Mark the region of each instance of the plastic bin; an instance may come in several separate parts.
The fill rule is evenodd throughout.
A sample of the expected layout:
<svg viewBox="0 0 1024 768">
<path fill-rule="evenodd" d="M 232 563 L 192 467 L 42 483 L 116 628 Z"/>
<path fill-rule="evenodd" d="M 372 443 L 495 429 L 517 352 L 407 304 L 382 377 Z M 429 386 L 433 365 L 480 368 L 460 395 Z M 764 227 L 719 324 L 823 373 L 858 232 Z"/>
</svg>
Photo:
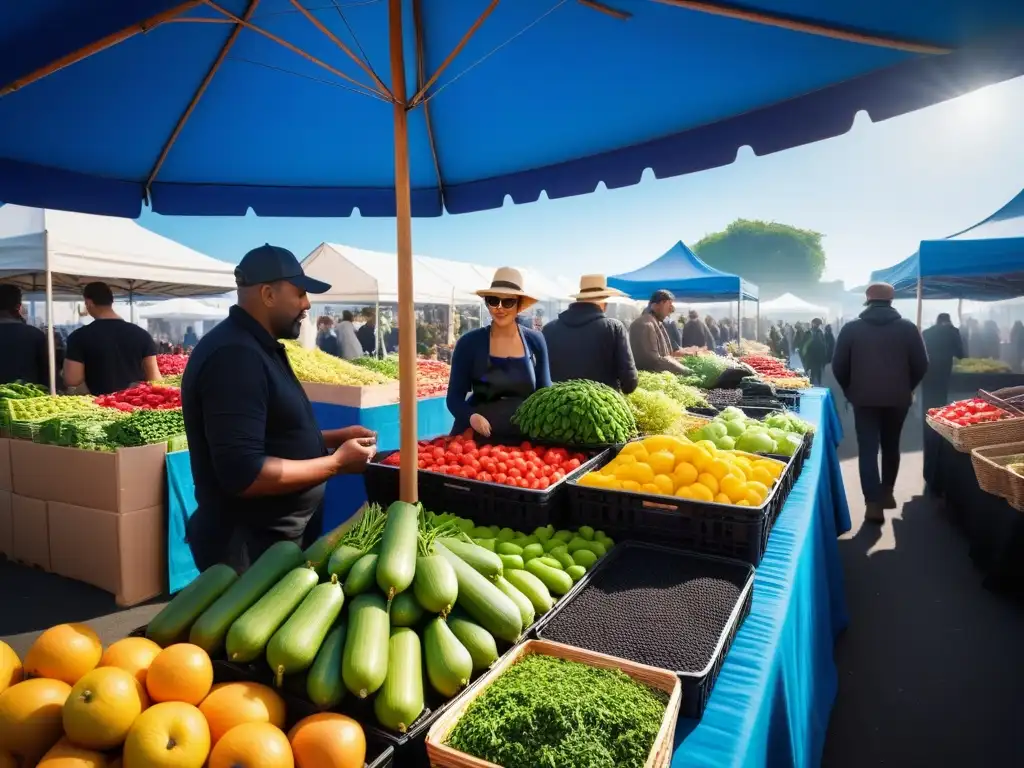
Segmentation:
<svg viewBox="0 0 1024 768">
<path fill-rule="evenodd" d="M 532 634 L 536 638 L 566 643 L 565 639 L 549 636 L 548 631 L 559 616 L 572 614 L 574 601 L 588 589 L 601 589 L 602 574 L 607 574 L 625 554 L 635 556 L 639 549 L 644 559 L 668 558 L 679 565 L 680 572 L 701 573 L 704 568 L 735 584 L 739 590 L 739 596 L 720 629 L 711 657 L 702 669 L 695 671 L 675 671 L 683 686 L 681 716 L 695 718 L 702 715 L 725 658 L 743 621 L 750 612 L 753 593 L 754 568 L 747 563 L 729 559 L 695 554 L 667 547 L 633 542 L 627 542 L 616 547 L 594 567 L 592 577 L 584 590 L 557 604 L 535 627 Z M 652 662 L 619 650 L 616 655 L 641 663 L 649 664 Z M 599 647 L 600 640 L 588 645 L 585 640 L 583 644 L 591 650 L 606 653 L 611 652 Z M 590 614 L 578 617 L 580 627 L 585 627 Z M 648 629 L 655 634 L 659 628 L 654 626 Z M 624 599 L 623 608 L 627 607 Z"/>
</svg>

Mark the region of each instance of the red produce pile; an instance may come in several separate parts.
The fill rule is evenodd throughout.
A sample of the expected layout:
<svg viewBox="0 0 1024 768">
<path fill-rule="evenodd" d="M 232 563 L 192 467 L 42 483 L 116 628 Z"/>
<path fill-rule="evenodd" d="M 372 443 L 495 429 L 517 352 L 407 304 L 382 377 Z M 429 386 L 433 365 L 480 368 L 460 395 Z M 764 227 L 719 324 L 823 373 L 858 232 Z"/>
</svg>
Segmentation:
<svg viewBox="0 0 1024 768">
<path fill-rule="evenodd" d="M 435 397 L 446 393 L 450 375 L 450 366 L 443 362 L 431 360 L 417 360 L 417 398 L 424 398 Z"/>
<path fill-rule="evenodd" d="M 790 378 L 799 376 L 800 375 L 788 369 L 782 361 L 774 357 L 759 355 L 747 355 L 739 358 L 739 361 L 747 365 L 760 375 L 775 378 Z"/>
<path fill-rule="evenodd" d="M 132 411 L 137 409 L 158 410 L 167 410 L 181 408 L 181 397 L 179 389 L 145 383 L 121 391 L 97 397 L 95 403 L 100 406 L 126 411 Z"/>
<path fill-rule="evenodd" d="M 156 355 L 159 371 L 161 375 L 179 375 L 183 374 L 188 359 L 188 355 L 162 354 Z"/>
<path fill-rule="evenodd" d="M 1012 414 L 982 399 L 973 398 L 967 400 L 957 401 L 945 406 L 929 409 L 927 416 L 960 427 L 1003 420 L 1014 417 Z"/>
<path fill-rule="evenodd" d="M 421 441 L 418 445 L 418 466 L 421 470 L 527 489 L 542 490 L 563 479 L 568 474 L 579 468 L 587 457 L 581 453 L 571 453 L 563 448 L 547 448 L 524 442 L 520 446 L 488 445 L 478 446 L 469 433 L 450 438 L 444 437 L 429 441 Z M 387 456 L 383 464 L 400 467 L 399 451 Z"/>
</svg>

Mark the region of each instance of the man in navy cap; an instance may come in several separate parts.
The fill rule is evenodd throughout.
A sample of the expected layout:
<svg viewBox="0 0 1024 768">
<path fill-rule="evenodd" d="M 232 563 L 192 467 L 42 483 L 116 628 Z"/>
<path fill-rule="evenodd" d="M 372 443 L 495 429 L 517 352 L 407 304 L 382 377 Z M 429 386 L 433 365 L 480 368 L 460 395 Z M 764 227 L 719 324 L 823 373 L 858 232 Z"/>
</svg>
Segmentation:
<svg viewBox="0 0 1024 768">
<path fill-rule="evenodd" d="M 296 339 L 310 305 L 307 293 L 325 293 L 331 286 L 306 276 L 297 258 L 289 250 L 268 244 L 247 253 L 234 272 L 239 295 L 227 318 L 202 338 L 190 358 L 182 382 L 182 404 L 198 507 L 187 525 L 187 537 L 197 567 L 201 570 L 222 561 L 242 572 L 276 541 L 290 540 L 305 548 L 321 534 L 325 482 L 337 474 L 360 472 L 376 451 L 376 434 L 362 426 L 320 431 L 310 403 L 289 362 L 281 339 Z"/>
</svg>

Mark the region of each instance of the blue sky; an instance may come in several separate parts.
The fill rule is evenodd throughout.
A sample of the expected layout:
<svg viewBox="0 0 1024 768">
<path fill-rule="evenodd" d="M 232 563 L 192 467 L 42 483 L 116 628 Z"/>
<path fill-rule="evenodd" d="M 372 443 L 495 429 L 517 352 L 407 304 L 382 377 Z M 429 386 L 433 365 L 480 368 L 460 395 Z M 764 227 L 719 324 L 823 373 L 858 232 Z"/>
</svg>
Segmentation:
<svg viewBox="0 0 1024 768">
<path fill-rule="evenodd" d="M 921 239 L 943 237 L 980 221 L 1024 188 L 1024 152 L 1020 133 L 1024 125 L 1024 77 L 877 125 L 861 114 L 845 136 L 765 157 L 756 157 L 746 148 L 732 166 L 662 181 L 649 177 L 633 188 L 608 191 L 601 188 L 592 195 L 504 208 L 481 213 L 413 220 L 413 244 L 415 253 L 493 265 L 512 264 L 574 279 L 582 272 L 604 271 L 609 274 L 631 270 L 651 261 L 680 239 L 690 243 L 740 217 L 773 220 L 822 231 L 828 259 L 825 279 L 843 279 L 849 288 L 865 281 L 872 269 L 891 265 L 913 252 Z M 235 263 L 250 248 L 266 242 L 286 246 L 302 258 L 324 240 L 380 251 L 395 251 L 393 219 L 320 219 L 163 217 L 145 212 L 141 224 L 213 256 Z"/>
</svg>

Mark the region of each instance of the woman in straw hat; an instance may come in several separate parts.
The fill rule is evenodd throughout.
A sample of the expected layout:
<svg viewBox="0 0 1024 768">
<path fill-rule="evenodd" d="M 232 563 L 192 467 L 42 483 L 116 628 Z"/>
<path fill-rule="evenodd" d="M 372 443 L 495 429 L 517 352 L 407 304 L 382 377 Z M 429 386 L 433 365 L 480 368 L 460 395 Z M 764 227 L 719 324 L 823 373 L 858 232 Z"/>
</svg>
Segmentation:
<svg viewBox="0 0 1024 768">
<path fill-rule="evenodd" d="M 523 290 L 522 276 L 517 270 L 503 266 L 496 271 L 490 287 L 476 292 L 485 301 L 491 320 L 490 325 L 468 332 L 459 339 L 453 352 L 452 365 L 446 403 L 455 420 L 452 434 L 471 428 L 481 435 L 501 440 L 519 440 L 522 436 L 510 421 L 519 404 L 537 389 L 551 384 L 548 362 L 548 353 L 543 334 L 518 324 L 517 315 L 537 302 Z"/>
<path fill-rule="evenodd" d="M 573 296 L 574 302 L 552 322 L 543 327 L 543 331 L 551 362 L 552 381 L 557 382 L 573 379 L 587 379 L 603 383 L 628 394 L 638 387 L 638 375 L 626 330 L 621 322 L 605 315 L 608 298 L 626 295 L 608 286 L 606 276 L 593 274 L 581 276 L 579 292 Z"/>
</svg>

